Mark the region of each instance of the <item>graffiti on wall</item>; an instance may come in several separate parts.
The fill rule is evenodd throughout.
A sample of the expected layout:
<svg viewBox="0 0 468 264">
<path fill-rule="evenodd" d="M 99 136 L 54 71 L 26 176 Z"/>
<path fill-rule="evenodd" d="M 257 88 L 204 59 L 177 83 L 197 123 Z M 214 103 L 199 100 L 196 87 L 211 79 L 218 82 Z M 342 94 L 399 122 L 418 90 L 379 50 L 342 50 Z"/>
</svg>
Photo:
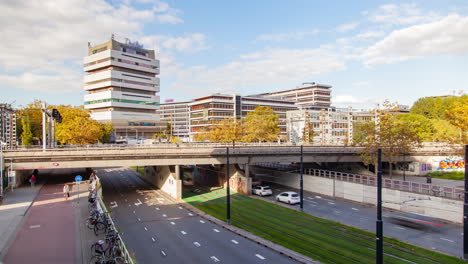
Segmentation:
<svg viewBox="0 0 468 264">
<path fill-rule="evenodd" d="M 233 176 L 235 177 L 230 177 L 230 188 L 238 193 L 244 194 L 245 195 L 246 193 L 247 195 L 245 185 L 246 187 L 246 179 L 245 177 Z"/>
<path fill-rule="evenodd" d="M 439 163 L 437 170 L 453 170 L 465 168 L 465 163 L 464 159 L 444 159 L 446 160 L 441 160 Z"/>
</svg>

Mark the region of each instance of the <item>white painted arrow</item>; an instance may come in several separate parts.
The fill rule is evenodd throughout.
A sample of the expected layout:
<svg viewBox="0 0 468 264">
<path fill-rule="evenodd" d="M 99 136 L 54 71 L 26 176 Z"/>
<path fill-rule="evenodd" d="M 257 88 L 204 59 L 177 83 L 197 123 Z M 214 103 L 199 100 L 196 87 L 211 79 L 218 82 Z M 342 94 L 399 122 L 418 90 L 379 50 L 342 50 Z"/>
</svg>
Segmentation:
<svg viewBox="0 0 468 264">
<path fill-rule="evenodd" d="M 135 206 L 138 206 L 142 204 L 142 202 L 138 199 L 136 200 L 139 202 L 135 203 L 134 202 Z"/>
<path fill-rule="evenodd" d="M 111 209 L 114 208 L 118 207 L 117 202 L 115 201 L 111 202 L 110 203 L 110 207 Z"/>
</svg>

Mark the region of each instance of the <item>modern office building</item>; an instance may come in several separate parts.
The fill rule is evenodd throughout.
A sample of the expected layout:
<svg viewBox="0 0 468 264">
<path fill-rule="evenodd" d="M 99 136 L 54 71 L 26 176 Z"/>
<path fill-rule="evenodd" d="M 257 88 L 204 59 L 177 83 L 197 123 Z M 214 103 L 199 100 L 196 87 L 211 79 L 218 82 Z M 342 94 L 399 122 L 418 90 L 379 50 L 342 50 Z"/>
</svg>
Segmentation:
<svg viewBox="0 0 468 264">
<path fill-rule="evenodd" d="M 314 110 L 300 110 L 287 112 L 287 116 L 286 120 L 287 124 L 287 138 L 288 142 L 297 143 L 308 143 L 316 145 L 348 145 L 353 143 L 353 128 L 355 123 L 360 121 L 375 120 L 376 116 L 376 111 L 359 111 L 348 108 L 328 108 L 330 109 Z M 308 142 L 308 134 L 310 138 Z"/>
<path fill-rule="evenodd" d="M 313 83 L 303 83 L 302 85 L 295 88 L 271 93 L 259 94 L 258 96 L 269 98 L 278 98 L 286 100 L 290 100 L 294 101 L 299 108 L 304 109 L 318 109 L 316 110 L 331 108 L 331 90 L 332 86 L 311 82 Z"/>
<path fill-rule="evenodd" d="M 160 116 L 155 112 L 158 108 L 160 99 L 157 94 L 160 90 L 160 81 L 157 76 L 160 72 L 160 65 L 159 60 L 155 58 L 154 50 L 145 49 L 137 42 L 132 42 L 127 39 L 125 44 L 112 39 L 104 43 L 94 46 L 88 45 L 88 55 L 84 59 L 84 69 L 86 73 L 84 80 L 84 88 L 87 93 L 84 97 L 85 108 L 90 110 L 92 118 L 101 122 L 112 122 L 114 126 L 116 139 L 129 138 L 150 138 L 157 130 L 157 124 Z"/>
<path fill-rule="evenodd" d="M 9 104 L 0 104 L 0 140 L 6 144 L 3 148 L 6 149 L 11 149 L 16 148 L 17 144 L 16 125 L 16 113 Z"/>
<path fill-rule="evenodd" d="M 294 101 L 275 98 L 267 98 L 259 96 L 247 96 L 220 94 L 215 94 L 208 96 L 194 99 L 189 103 L 190 109 L 190 138 L 193 140 L 195 134 L 199 133 L 205 129 L 216 124 L 217 122 L 226 118 L 245 118 L 248 112 L 252 111 L 259 106 L 271 107 L 275 113 L 279 115 L 279 127 L 284 140 L 286 137 L 286 112 L 292 110 L 296 110 L 298 109 Z"/>
<path fill-rule="evenodd" d="M 156 112 L 159 114 L 161 122 L 161 131 L 167 129 L 167 124 L 170 124 L 170 134 L 177 137 L 184 142 L 189 141 L 190 121 L 190 112 L 189 101 L 185 102 L 168 102 L 160 105 L 159 109 Z"/>
</svg>

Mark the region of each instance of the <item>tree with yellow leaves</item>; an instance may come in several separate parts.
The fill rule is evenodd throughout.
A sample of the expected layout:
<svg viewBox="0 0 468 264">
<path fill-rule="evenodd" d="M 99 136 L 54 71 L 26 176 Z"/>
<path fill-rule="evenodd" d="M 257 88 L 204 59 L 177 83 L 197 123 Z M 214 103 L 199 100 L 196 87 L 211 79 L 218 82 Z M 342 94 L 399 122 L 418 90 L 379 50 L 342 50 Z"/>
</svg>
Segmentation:
<svg viewBox="0 0 468 264">
<path fill-rule="evenodd" d="M 244 131 L 243 142 L 272 142 L 277 141 L 280 134 L 279 123 L 279 117 L 270 107 L 258 106 L 253 112 L 249 112 L 243 122 Z"/>
</svg>

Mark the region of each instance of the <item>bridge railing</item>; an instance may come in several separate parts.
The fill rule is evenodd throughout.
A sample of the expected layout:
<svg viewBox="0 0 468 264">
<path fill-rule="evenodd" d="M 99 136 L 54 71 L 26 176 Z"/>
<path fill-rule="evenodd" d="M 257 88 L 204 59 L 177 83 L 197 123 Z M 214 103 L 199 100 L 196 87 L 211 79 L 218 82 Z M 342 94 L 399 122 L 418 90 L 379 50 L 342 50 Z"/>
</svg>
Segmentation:
<svg viewBox="0 0 468 264">
<path fill-rule="evenodd" d="M 386 188 L 416 193 L 427 194 L 433 196 L 441 197 L 458 200 L 464 200 L 464 189 L 460 187 L 452 187 L 440 185 L 422 183 L 392 179 L 383 179 L 383 187 Z M 309 175 L 323 177 L 343 181 L 375 186 L 377 185 L 377 178 L 374 176 L 361 175 L 357 174 L 340 172 L 317 169 L 306 169 L 304 172 Z"/>
</svg>

